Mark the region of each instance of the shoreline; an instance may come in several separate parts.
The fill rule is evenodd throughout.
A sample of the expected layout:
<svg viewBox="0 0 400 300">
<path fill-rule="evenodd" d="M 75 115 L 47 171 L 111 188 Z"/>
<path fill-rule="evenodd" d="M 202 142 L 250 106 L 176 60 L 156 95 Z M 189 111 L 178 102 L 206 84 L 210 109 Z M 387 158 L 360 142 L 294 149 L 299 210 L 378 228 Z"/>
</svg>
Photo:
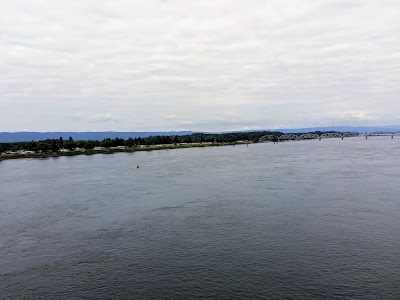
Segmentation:
<svg viewBox="0 0 400 300">
<path fill-rule="evenodd" d="M 0 155 L 0 162 L 5 160 L 18 159 L 30 158 L 43 159 L 51 157 L 75 156 L 82 155 L 108 154 L 119 153 L 132 153 L 142 151 L 170 150 L 175 149 L 195 148 L 210 147 L 229 146 L 242 145 L 246 145 L 256 143 L 276 143 L 272 141 L 262 141 L 258 142 L 246 141 L 241 141 L 239 142 L 217 143 L 199 143 L 183 144 L 185 143 L 177 144 L 169 144 L 151 145 L 147 146 L 143 145 L 139 146 L 135 146 L 131 148 L 112 148 L 101 150 L 93 150 L 95 149 L 80 151 L 75 151 L 61 152 L 63 151 L 53 152 L 29 153 L 22 153 L 4 154 Z M 288 142 L 292 142 L 292 140 L 285 140 Z M 284 143 L 285 141 L 281 141 L 278 143 Z M 311 140 L 316 140 L 314 139 L 308 139 Z"/>
<path fill-rule="evenodd" d="M 10 154 L 0 155 L 0 161 L 7 160 L 16 159 L 33 158 L 42 159 L 52 157 L 56 157 L 86 155 L 104 154 L 123 153 L 132 153 L 142 151 L 170 150 L 175 149 L 195 148 L 208 147 L 229 146 L 250 144 L 251 142 L 236 142 L 232 143 L 206 143 L 198 144 L 200 143 L 187 144 L 165 145 L 155 145 L 134 147 L 125 149 L 115 149 L 95 150 L 75 151 L 63 152 L 59 151 L 57 152 L 53 152 L 21 154 Z"/>
</svg>

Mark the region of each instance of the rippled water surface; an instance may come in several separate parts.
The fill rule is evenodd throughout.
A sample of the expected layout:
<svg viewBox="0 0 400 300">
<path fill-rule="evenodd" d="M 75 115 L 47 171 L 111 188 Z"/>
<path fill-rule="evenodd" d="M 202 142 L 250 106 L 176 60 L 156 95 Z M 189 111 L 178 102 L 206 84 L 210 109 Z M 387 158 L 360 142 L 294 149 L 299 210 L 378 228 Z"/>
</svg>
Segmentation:
<svg viewBox="0 0 400 300">
<path fill-rule="evenodd" d="M 245 146 L 183 149 L 119 154 L 4 161 L 0 162 L 0 299 L 108 299 L 113 298 L 160 299 L 199 298 L 240 299 L 400 299 L 400 139 L 380 138 L 343 140 L 304 141 L 279 144 L 256 144 Z"/>
</svg>

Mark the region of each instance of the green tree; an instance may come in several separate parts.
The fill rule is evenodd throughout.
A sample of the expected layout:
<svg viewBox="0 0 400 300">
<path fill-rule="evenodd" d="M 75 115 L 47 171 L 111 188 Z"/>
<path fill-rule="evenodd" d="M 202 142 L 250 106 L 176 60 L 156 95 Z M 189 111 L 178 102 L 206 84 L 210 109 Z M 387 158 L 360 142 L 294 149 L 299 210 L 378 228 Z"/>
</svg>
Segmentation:
<svg viewBox="0 0 400 300">
<path fill-rule="evenodd" d="M 89 141 L 85 143 L 84 147 L 86 150 L 90 150 L 94 148 L 94 144 L 90 141 Z"/>
<path fill-rule="evenodd" d="M 75 149 L 76 147 L 76 143 L 73 141 L 66 141 L 68 142 L 64 142 L 64 147 L 67 149 L 71 150 L 71 151 Z"/>
<path fill-rule="evenodd" d="M 102 147 L 104 147 L 108 149 L 109 148 L 114 146 L 114 143 L 110 140 L 105 140 L 99 143 L 101 144 L 98 144 Z"/>
<path fill-rule="evenodd" d="M 186 136 L 184 139 L 184 142 L 187 143 L 192 143 L 192 140 L 190 136 Z"/>
<path fill-rule="evenodd" d="M 86 143 L 86 141 L 83 141 L 79 140 L 81 141 L 76 141 L 76 147 L 83 148 L 84 148 L 84 146 Z"/>
<path fill-rule="evenodd" d="M 125 141 L 124 139 L 120 138 L 119 139 L 118 137 L 114 139 L 114 145 L 116 146 L 120 146 L 124 145 Z"/>
<path fill-rule="evenodd" d="M 37 143 L 33 141 L 31 142 L 26 143 L 25 148 L 26 150 L 30 150 L 35 151 L 37 147 Z"/>
<path fill-rule="evenodd" d="M 60 149 L 59 148 L 55 140 L 54 140 L 51 146 L 51 147 L 52 152 L 56 152 Z"/>
<path fill-rule="evenodd" d="M 51 150 L 51 145 L 47 144 L 49 143 L 42 142 L 41 142 L 37 143 L 37 145 L 36 150 L 39 151 L 46 151 Z"/>
<path fill-rule="evenodd" d="M 133 147 L 135 145 L 135 141 L 130 137 L 129 139 L 125 141 L 125 146 L 129 147 Z"/>
</svg>

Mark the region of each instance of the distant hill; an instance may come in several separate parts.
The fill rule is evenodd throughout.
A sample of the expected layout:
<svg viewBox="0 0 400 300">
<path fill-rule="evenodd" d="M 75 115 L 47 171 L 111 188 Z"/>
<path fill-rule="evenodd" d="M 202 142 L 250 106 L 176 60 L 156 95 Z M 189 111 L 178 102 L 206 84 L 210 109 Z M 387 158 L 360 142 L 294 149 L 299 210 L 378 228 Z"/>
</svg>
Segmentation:
<svg viewBox="0 0 400 300">
<path fill-rule="evenodd" d="M 367 133 L 380 132 L 391 132 L 395 133 L 400 131 L 400 125 L 391 125 L 389 126 L 359 126 L 355 127 L 347 126 L 323 127 L 318 127 L 296 128 L 292 128 L 270 129 L 248 130 L 243 130 L 243 132 L 253 132 L 268 131 L 272 132 L 293 133 L 306 133 L 319 131 L 324 132 L 336 131 L 337 132 L 357 132 L 361 134 Z M 223 132 L 212 132 L 215 133 L 225 133 Z M 228 131 L 231 132 L 240 132 L 238 131 Z"/>
<path fill-rule="evenodd" d="M 400 125 L 391 125 L 387 126 L 356 126 L 358 127 L 345 126 L 325 127 L 313 127 L 305 128 L 283 129 L 276 129 L 273 131 L 277 131 L 285 133 L 300 133 L 320 131 L 324 132 L 325 131 L 351 132 L 365 133 L 380 132 L 396 132 L 400 131 Z"/>
<path fill-rule="evenodd" d="M 180 131 L 178 132 L 172 131 L 170 132 L 0 132 L 0 143 L 15 142 L 37 141 L 41 140 L 52 139 L 59 139 L 61 136 L 65 141 L 71 136 L 75 140 L 102 140 L 106 138 L 110 138 L 113 139 L 117 137 L 125 139 L 131 138 L 145 137 L 157 135 L 163 136 L 168 135 L 168 136 L 175 135 L 184 135 L 193 133 L 188 131 Z"/>
</svg>

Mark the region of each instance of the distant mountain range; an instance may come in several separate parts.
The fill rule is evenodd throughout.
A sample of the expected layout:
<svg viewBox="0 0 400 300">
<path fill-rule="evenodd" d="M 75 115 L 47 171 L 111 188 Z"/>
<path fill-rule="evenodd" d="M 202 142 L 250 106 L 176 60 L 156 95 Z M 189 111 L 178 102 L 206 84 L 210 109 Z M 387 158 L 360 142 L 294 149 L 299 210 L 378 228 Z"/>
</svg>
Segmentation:
<svg viewBox="0 0 400 300">
<path fill-rule="evenodd" d="M 170 132 L 0 132 L 0 143 L 15 142 L 37 141 L 41 140 L 52 139 L 58 139 L 61 137 L 66 141 L 70 136 L 75 140 L 102 140 L 106 138 L 110 138 L 113 139 L 117 137 L 125 139 L 131 138 L 145 137 L 157 135 L 167 136 L 176 135 L 184 135 L 193 133 L 188 131 L 180 131 L 178 132 L 172 131 Z"/>
<path fill-rule="evenodd" d="M 159 132 L 116 132 L 112 131 L 108 132 L 27 132 L 0 132 L 0 143 L 35 141 L 50 139 L 58 139 L 61 137 L 65 140 L 71 137 L 75 140 L 102 140 L 106 138 L 117 138 L 115 137 L 126 139 L 131 138 L 145 137 L 157 135 L 165 136 L 193 134 L 193 131 L 181 131 Z M 365 126 L 351 127 L 345 126 L 325 127 L 294 128 L 290 129 L 271 129 L 266 131 L 277 131 L 285 133 L 302 133 L 320 131 L 333 131 L 345 132 L 347 131 L 363 133 L 380 132 L 400 132 L 400 125 L 391 125 L 389 126 Z M 246 130 L 246 132 L 255 131 L 265 131 L 263 130 Z"/>
</svg>

